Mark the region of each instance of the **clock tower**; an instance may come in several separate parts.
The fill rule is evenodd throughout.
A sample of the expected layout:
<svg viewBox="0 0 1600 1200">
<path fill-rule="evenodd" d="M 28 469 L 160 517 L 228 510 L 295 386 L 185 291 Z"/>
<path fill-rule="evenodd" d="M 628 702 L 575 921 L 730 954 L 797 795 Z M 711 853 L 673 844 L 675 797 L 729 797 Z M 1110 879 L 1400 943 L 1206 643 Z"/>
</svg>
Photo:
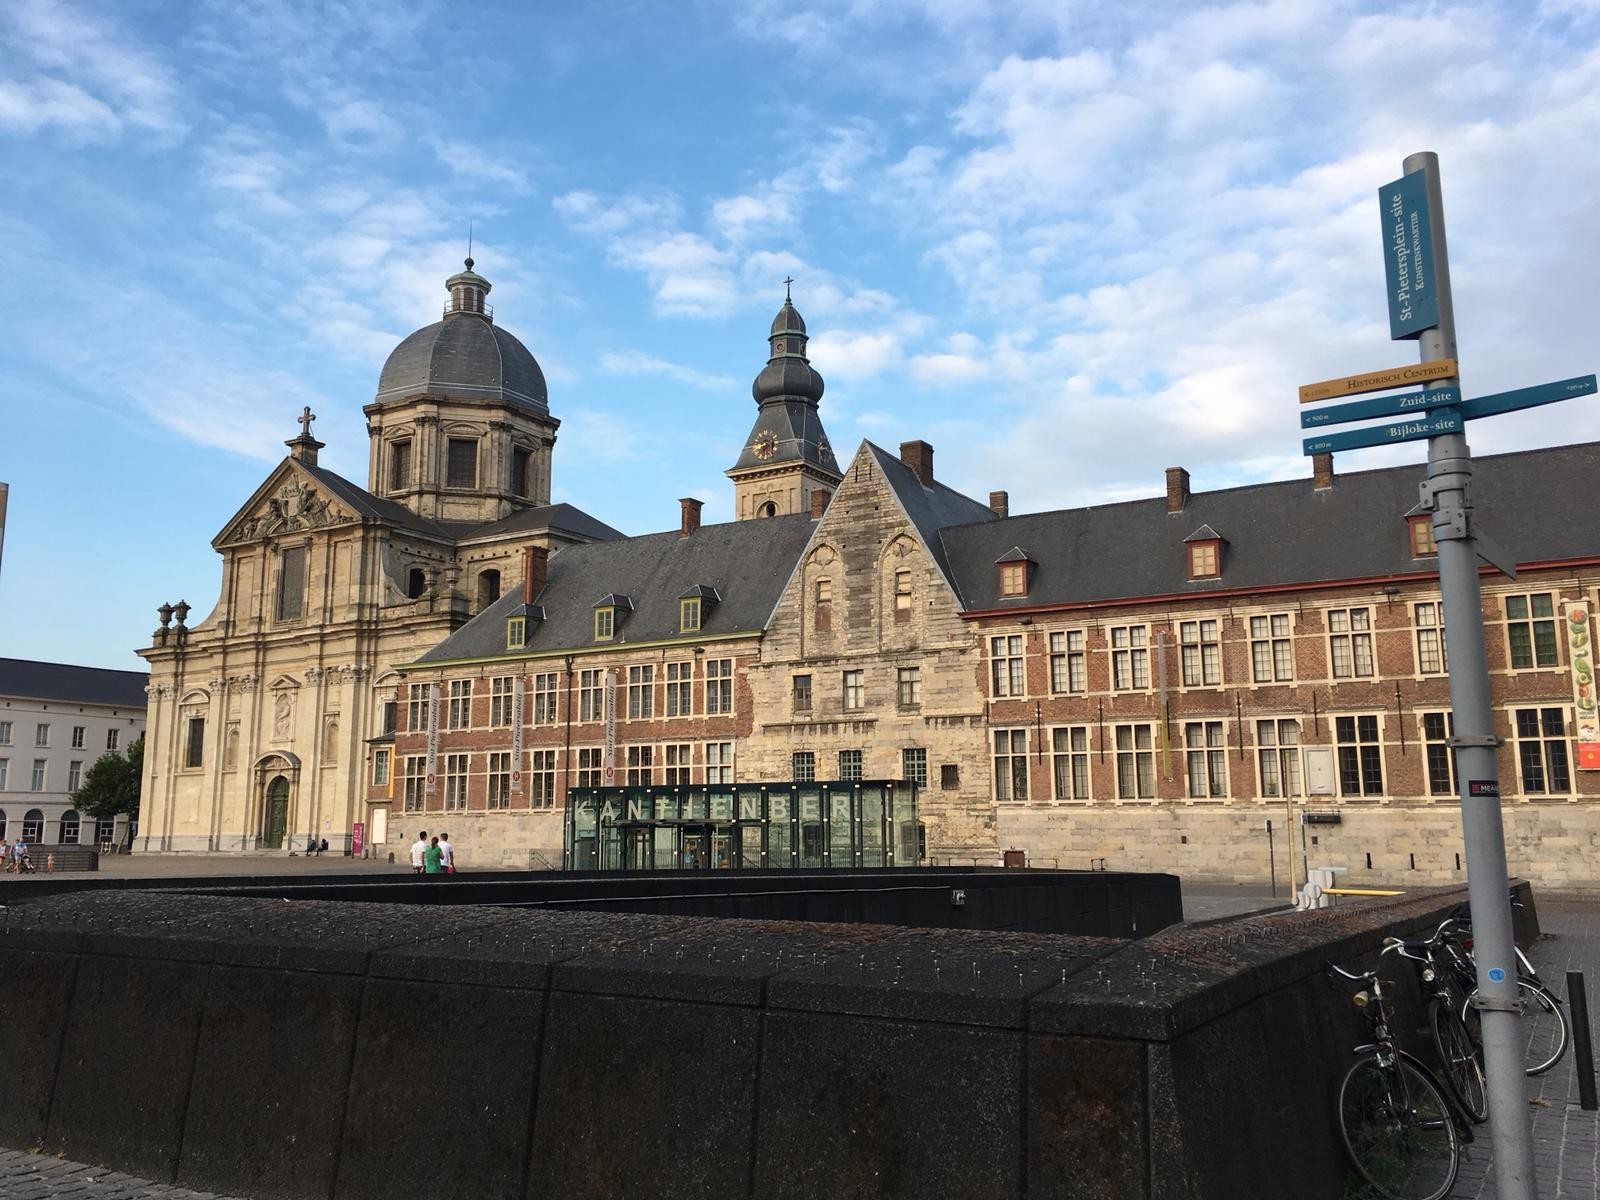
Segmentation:
<svg viewBox="0 0 1600 1200">
<path fill-rule="evenodd" d="M 735 485 L 735 518 L 741 520 L 810 511 L 814 491 L 831 495 L 843 477 L 819 419 L 818 407 L 824 388 L 823 379 L 806 357 L 807 334 L 804 320 L 792 304 L 786 279 L 786 298 L 770 329 L 768 362 L 753 382 L 752 393 L 758 408 L 757 418 L 735 465 L 726 473 Z"/>
</svg>

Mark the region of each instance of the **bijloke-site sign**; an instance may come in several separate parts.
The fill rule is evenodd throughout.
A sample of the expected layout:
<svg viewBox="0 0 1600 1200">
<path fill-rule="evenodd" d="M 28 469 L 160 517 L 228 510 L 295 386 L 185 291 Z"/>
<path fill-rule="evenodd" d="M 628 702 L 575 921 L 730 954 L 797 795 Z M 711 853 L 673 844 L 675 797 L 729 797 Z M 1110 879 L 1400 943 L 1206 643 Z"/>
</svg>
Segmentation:
<svg viewBox="0 0 1600 1200">
<path fill-rule="evenodd" d="M 1412 339 L 1439 323 L 1438 296 L 1433 273 L 1434 265 L 1432 239 L 1424 171 L 1413 171 L 1379 190 L 1384 236 L 1391 340 Z"/>
</svg>

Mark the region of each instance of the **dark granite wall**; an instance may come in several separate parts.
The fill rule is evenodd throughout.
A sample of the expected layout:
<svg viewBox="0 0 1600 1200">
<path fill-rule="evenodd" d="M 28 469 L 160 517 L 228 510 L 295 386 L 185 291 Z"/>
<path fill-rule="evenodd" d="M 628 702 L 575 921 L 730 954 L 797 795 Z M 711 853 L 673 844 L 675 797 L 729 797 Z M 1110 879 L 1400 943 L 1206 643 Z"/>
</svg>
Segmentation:
<svg viewBox="0 0 1600 1200">
<path fill-rule="evenodd" d="M 64 895 L 9 909 L 0 936 L 0 1062 L 35 1064 L 0 1092 L 0 1144 L 43 1150 L 205 1190 L 271 1197 L 943 1197 L 1186 1200 L 1263 1195 L 1335 1200 L 1345 1183 L 1331 1100 L 1358 1028 L 1345 989 L 1327 979 L 1322 963 L 1370 956 L 1386 933 L 1423 928 L 1462 894 L 1441 890 L 1356 908 L 1167 930 L 1138 942 L 1074 936 L 120 891 Z"/>
</svg>

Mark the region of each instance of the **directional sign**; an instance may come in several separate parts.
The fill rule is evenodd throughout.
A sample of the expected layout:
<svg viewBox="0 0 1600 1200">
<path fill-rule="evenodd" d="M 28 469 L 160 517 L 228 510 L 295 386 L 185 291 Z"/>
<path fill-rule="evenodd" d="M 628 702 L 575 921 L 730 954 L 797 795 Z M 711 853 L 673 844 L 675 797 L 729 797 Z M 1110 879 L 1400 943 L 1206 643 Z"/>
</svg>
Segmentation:
<svg viewBox="0 0 1600 1200">
<path fill-rule="evenodd" d="M 1303 385 L 1299 389 L 1299 401 L 1303 404 L 1343 396 L 1421 384 L 1436 380 L 1456 376 L 1458 363 L 1453 359 L 1440 359 L 1371 373 Z"/>
<path fill-rule="evenodd" d="M 1460 405 L 1464 419 L 1474 419 L 1538 406 L 1573 397 L 1595 393 L 1597 381 L 1594 374 L 1471 399 Z"/>
<path fill-rule="evenodd" d="M 1425 172 L 1415 171 L 1379 189 L 1380 211 L 1384 242 L 1391 340 L 1414 338 L 1440 323 Z"/>
<path fill-rule="evenodd" d="M 1376 398 L 1317 409 L 1301 410 L 1301 422 L 1303 429 L 1383 417 L 1405 415 L 1460 403 L 1460 390 L 1452 385 L 1430 390 Z"/>
<path fill-rule="evenodd" d="M 1308 455 L 1417 440 L 1462 431 L 1463 421 L 1458 408 L 1452 407 L 1432 411 L 1423 419 L 1401 421 L 1340 433 L 1323 435 L 1303 440 L 1303 453 Z"/>
</svg>

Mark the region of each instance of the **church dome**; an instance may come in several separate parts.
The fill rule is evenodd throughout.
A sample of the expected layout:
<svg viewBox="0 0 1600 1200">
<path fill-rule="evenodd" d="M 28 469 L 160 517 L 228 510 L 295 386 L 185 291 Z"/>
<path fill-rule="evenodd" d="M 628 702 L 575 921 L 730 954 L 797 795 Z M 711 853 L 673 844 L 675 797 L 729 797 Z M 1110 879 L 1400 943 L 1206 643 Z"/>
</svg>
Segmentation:
<svg viewBox="0 0 1600 1200">
<path fill-rule="evenodd" d="M 472 259 L 466 261 L 466 270 L 451 277 L 446 284 L 452 296 L 442 319 L 409 335 L 390 354 L 382 370 L 375 399 L 378 403 L 423 394 L 468 400 L 504 400 L 547 414 L 547 388 L 543 373 L 534 357 L 516 337 L 493 323 L 493 311 L 483 300 L 492 285 L 472 270 Z"/>
<path fill-rule="evenodd" d="M 824 393 L 824 382 L 821 376 L 810 364 L 806 354 L 807 338 L 805 322 L 787 294 L 785 302 L 772 322 L 769 335 L 770 359 L 752 383 L 752 395 L 758 405 L 775 400 L 798 400 L 816 404 Z"/>
</svg>

